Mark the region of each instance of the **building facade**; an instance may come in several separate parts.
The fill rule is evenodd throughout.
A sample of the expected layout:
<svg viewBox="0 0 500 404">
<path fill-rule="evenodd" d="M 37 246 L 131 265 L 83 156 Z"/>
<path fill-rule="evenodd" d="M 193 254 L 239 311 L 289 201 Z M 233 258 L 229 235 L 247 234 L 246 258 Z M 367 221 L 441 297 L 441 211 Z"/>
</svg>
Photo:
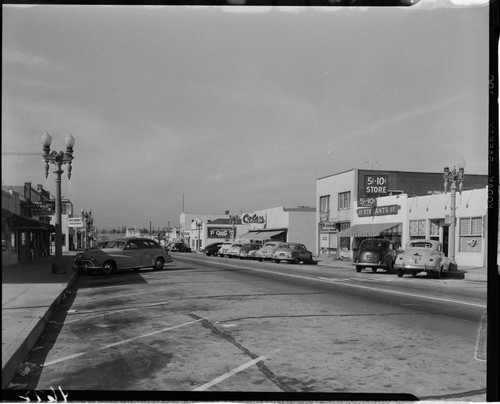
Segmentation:
<svg viewBox="0 0 500 404">
<path fill-rule="evenodd" d="M 443 173 L 437 173 L 367 170 L 354 169 L 317 180 L 317 194 L 318 210 L 316 215 L 317 225 L 317 253 L 328 252 L 335 254 L 345 251 L 352 255 L 362 239 L 369 237 L 390 238 L 402 247 L 411 239 L 427 237 L 434 238 L 442 242 L 446 253 L 449 242 L 449 224 L 450 194 L 443 192 Z M 456 205 L 456 245 L 458 249 L 456 257 L 458 265 L 482 265 L 486 256 L 485 245 L 486 234 L 485 230 L 486 200 L 487 175 L 466 175 L 464 179 L 465 185 L 461 194 L 457 192 Z M 477 232 L 482 229 L 481 235 Z"/>
</svg>

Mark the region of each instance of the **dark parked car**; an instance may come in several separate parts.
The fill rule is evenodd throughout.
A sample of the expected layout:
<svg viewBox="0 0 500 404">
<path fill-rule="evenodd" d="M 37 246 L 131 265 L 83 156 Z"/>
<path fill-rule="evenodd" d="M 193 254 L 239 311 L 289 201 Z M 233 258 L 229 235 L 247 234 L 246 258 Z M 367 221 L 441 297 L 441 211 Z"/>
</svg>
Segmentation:
<svg viewBox="0 0 500 404">
<path fill-rule="evenodd" d="M 156 270 L 162 270 L 166 262 L 172 262 L 172 258 L 165 249 L 153 240 L 145 238 L 128 237 L 111 241 L 103 248 L 97 248 L 89 249 L 78 255 L 75 259 L 74 269 L 79 272 L 89 274 L 94 271 L 99 271 L 105 274 L 109 274 L 117 270 L 127 270 L 131 269 L 137 271 L 141 268 L 151 267 Z"/>
<path fill-rule="evenodd" d="M 217 256 L 218 254 L 218 252 L 223 243 L 224 242 L 217 242 L 207 245 L 203 250 L 203 252 L 208 256 Z"/>
<path fill-rule="evenodd" d="M 393 272 L 394 263 L 397 251 L 395 244 L 393 241 L 382 239 L 364 239 L 361 243 L 357 252 L 354 258 L 354 261 L 356 272 L 360 272 L 364 268 L 371 268 L 373 272 L 376 272 L 379 267 L 389 272 Z"/>
<path fill-rule="evenodd" d="M 181 242 L 175 242 L 167 245 L 167 250 L 171 252 L 192 252 L 191 248 L 185 243 Z"/>
</svg>

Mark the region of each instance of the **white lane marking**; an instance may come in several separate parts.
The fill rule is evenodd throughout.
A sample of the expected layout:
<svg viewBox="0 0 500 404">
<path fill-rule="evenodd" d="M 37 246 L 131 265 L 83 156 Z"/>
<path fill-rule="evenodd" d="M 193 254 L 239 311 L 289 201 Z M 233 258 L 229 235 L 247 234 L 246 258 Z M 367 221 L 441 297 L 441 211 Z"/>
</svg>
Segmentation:
<svg viewBox="0 0 500 404">
<path fill-rule="evenodd" d="M 261 356 L 241 366 L 230 371 L 225 374 L 220 376 L 213 380 L 205 384 L 194 389 L 193 391 L 204 391 L 213 386 L 234 375 L 261 361 L 267 358 L 263 356 Z"/>
<path fill-rule="evenodd" d="M 241 266 L 237 266 L 220 262 L 219 265 L 240 269 L 246 269 L 271 274 L 315 281 L 341 284 L 347 286 L 354 288 L 364 289 L 387 293 L 420 298 L 430 300 L 459 304 L 476 307 L 486 308 L 486 304 L 481 304 L 473 303 L 451 299 L 447 299 L 417 294 L 403 292 L 399 292 L 390 290 L 347 283 L 337 281 L 332 278 L 312 277 L 301 275 L 286 273 L 272 271 L 250 267 Z M 195 261 L 202 263 L 204 261 L 195 259 Z M 188 259 L 194 259 L 192 258 L 185 257 Z"/>
<path fill-rule="evenodd" d="M 342 282 L 342 286 L 343 285 L 356 288 L 372 290 L 386 293 L 407 296 L 414 297 L 431 300 L 467 305 L 477 307 L 486 308 L 486 305 L 461 301 L 452 299 L 447 299 L 429 296 L 423 295 L 404 292 L 400 292 L 391 290 L 381 289 L 373 287 L 364 286 L 345 283 Z M 334 279 L 324 278 L 319 277 L 318 279 L 332 283 L 336 281 Z"/>
<path fill-rule="evenodd" d="M 164 332 L 179 328 L 199 322 L 205 319 L 197 319 L 197 320 L 184 323 L 179 325 L 166 328 L 156 331 L 149 333 L 144 334 L 136 337 L 127 339 L 110 344 L 101 347 L 96 349 L 71 355 L 51 361 L 47 362 L 43 365 L 45 367 L 76 358 L 91 353 L 103 350 L 120 345 L 124 344 L 143 338 L 147 337 Z"/>
</svg>

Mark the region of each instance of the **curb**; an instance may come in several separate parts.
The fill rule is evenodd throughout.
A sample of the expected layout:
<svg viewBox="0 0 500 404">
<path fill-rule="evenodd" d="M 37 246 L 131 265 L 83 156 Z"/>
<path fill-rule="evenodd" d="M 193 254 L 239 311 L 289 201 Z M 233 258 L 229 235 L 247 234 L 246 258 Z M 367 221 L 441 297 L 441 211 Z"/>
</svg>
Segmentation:
<svg viewBox="0 0 500 404">
<path fill-rule="evenodd" d="M 46 326 L 52 318 L 54 312 L 65 298 L 65 295 L 68 289 L 70 289 L 78 277 L 78 274 L 75 272 L 70 278 L 66 287 L 55 299 L 43 316 L 36 319 L 32 319 L 30 323 L 35 323 L 33 327 L 24 341 L 21 341 L 13 354 L 6 362 L 2 364 L 2 390 L 6 389 L 15 375 L 19 366 L 25 359 L 43 332 Z"/>
</svg>

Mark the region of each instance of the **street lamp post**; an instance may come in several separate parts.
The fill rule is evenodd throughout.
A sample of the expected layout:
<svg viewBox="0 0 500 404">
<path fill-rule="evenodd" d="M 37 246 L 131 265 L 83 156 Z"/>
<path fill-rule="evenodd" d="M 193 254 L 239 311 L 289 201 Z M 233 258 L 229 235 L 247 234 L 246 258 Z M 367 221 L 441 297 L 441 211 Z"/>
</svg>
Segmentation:
<svg viewBox="0 0 500 404">
<path fill-rule="evenodd" d="M 68 179 L 70 179 L 72 168 L 71 164 L 73 159 L 73 148 L 75 143 L 75 139 L 71 134 L 65 139 L 66 143 L 66 152 L 60 151 L 50 151 L 50 147 L 52 140 L 51 136 L 46 131 L 42 137 L 43 155 L 43 160 L 45 163 L 45 175 L 48 179 L 49 169 L 49 163 L 54 164 L 56 170 L 52 173 L 56 174 L 56 178 L 55 219 L 55 260 L 52 266 L 52 273 L 56 274 L 61 273 L 65 273 L 65 271 L 61 264 L 62 252 L 62 235 L 61 226 L 62 220 L 61 203 L 61 176 L 63 172 L 62 167 L 64 164 L 68 164 Z"/>
<path fill-rule="evenodd" d="M 456 189 L 461 193 L 463 184 L 465 162 L 458 163 L 458 171 L 455 165 L 451 171 L 448 166 L 444 167 L 444 171 L 443 175 L 444 181 L 444 190 L 446 193 L 449 187 L 450 190 L 450 223 L 449 234 L 448 257 L 450 262 L 456 270 L 455 250 L 456 251 L 455 245 L 456 221 Z"/>
<path fill-rule="evenodd" d="M 238 218 L 238 216 L 236 215 L 230 215 L 230 218 L 232 226 L 232 240 L 234 243 L 235 239 L 235 228 L 236 222 Z"/>
<path fill-rule="evenodd" d="M 196 225 L 198 232 L 197 251 L 200 251 L 201 247 L 201 241 L 200 234 L 202 226 L 202 223 L 198 221 L 197 221 Z"/>
</svg>

